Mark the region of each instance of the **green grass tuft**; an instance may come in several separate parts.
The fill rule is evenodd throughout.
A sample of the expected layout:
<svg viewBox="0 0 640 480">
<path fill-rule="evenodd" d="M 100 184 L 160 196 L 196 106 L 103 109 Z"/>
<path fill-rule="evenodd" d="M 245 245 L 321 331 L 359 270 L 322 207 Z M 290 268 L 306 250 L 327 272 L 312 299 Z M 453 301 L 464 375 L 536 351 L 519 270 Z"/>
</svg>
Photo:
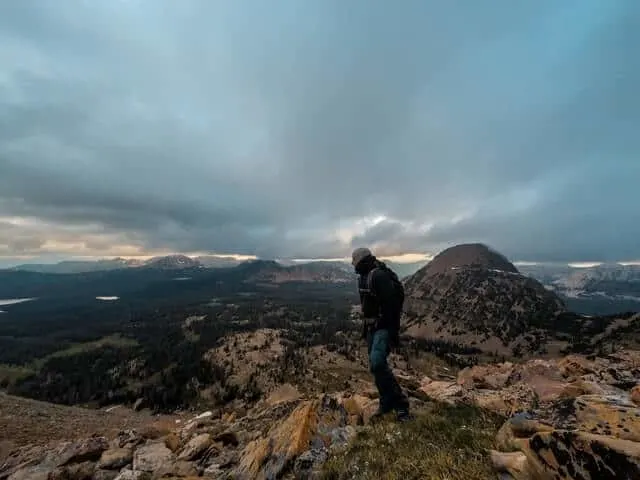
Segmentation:
<svg viewBox="0 0 640 480">
<path fill-rule="evenodd" d="M 494 438 L 504 419 L 471 406 L 450 406 L 438 404 L 423 412 L 417 412 L 415 420 L 402 424 L 384 422 L 374 426 L 363 428 L 348 448 L 332 457 L 324 467 L 323 480 L 369 479 L 384 480 L 477 480 L 495 478 L 485 450 L 493 447 Z"/>
</svg>

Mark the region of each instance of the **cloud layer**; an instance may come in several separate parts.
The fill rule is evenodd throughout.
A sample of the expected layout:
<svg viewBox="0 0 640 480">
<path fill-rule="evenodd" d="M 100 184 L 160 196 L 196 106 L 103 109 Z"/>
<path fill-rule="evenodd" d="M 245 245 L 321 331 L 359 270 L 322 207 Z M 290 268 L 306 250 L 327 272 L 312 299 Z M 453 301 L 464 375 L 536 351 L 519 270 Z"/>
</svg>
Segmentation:
<svg viewBox="0 0 640 480">
<path fill-rule="evenodd" d="M 0 257 L 59 254 L 127 255 L 155 251 L 238 253 L 270 257 L 332 257 L 348 255 L 353 245 L 370 244 L 382 253 L 431 252 L 462 241 L 485 241 L 515 260 L 538 261 L 640 260 L 640 207 L 637 198 L 640 179 L 640 57 L 635 50 L 640 41 L 640 4 L 633 0 L 583 0 L 520 2 L 497 0 L 490 2 L 407 1 L 394 5 L 384 0 L 264 2 L 137 0 L 87 2 L 44 0 L 37 2 L 3 2 L 0 9 Z"/>
</svg>

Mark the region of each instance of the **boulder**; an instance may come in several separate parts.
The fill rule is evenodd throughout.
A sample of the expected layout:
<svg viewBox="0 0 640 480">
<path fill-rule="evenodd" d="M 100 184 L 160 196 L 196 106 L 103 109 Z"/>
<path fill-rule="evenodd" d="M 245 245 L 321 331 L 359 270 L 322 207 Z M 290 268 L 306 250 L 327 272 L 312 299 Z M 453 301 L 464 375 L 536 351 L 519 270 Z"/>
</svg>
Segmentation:
<svg viewBox="0 0 640 480">
<path fill-rule="evenodd" d="M 193 462 L 189 462 L 179 460 L 175 462 L 166 462 L 158 469 L 153 472 L 153 478 L 165 478 L 176 477 L 180 478 L 187 477 L 196 477 L 200 475 L 201 471 Z"/>
<path fill-rule="evenodd" d="M 508 381 L 514 370 L 514 365 L 508 361 L 504 363 L 489 365 L 479 365 L 465 368 L 459 372 L 457 383 L 464 388 L 473 388 L 497 390 L 507 386 Z"/>
<path fill-rule="evenodd" d="M 315 476 L 319 476 L 321 467 L 327 461 L 329 454 L 326 448 L 320 448 L 308 450 L 300 455 L 296 460 L 294 466 L 294 473 L 297 478 L 302 478 L 307 479 Z"/>
<path fill-rule="evenodd" d="M 97 469 L 93 474 L 92 480 L 115 480 L 116 476 L 117 478 L 120 472 L 113 470 L 105 470 Z"/>
<path fill-rule="evenodd" d="M 49 466 L 45 465 L 35 465 L 31 466 L 26 466 L 22 468 L 17 469 L 7 477 L 10 480 L 47 480 L 50 474 L 54 471 L 54 467 Z"/>
<path fill-rule="evenodd" d="M 180 449 L 182 445 L 182 441 L 180 437 L 175 433 L 173 432 L 165 437 L 164 442 L 166 447 L 170 450 L 175 453 Z"/>
<path fill-rule="evenodd" d="M 578 379 L 567 384 L 557 397 L 560 399 L 571 399 L 576 398 L 582 395 L 587 395 L 592 394 L 601 395 L 605 395 L 605 390 L 596 383 L 582 379 Z"/>
<path fill-rule="evenodd" d="M 595 373 L 597 368 L 595 362 L 578 355 L 568 355 L 559 361 L 558 364 L 562 374 L 565 378 L 574 379 L 589 374 Z"/>
<path fill-rule="evenodd" d="M 72 442 L 62 449 L 56 461 L 56 466 L 63 466 L 75 463 L 79 463 L 87 461 L 96 461 L 101 457 L 102 453 L 109 448 L 109 444 L 106 438 L 102 437 L 93 437 L 87 439 L 75 442 Z"/>
<path fill-rule="evenodd" d="M 175 455 L 162 442 L 146 444 L 136 450 L 133 457 L 133 470 L 137 472 L 153 472 L 159 469 L 165 465 L 175 461 Z"/>
<path fill-rule="evenodd" d="M 237 433 L 231 430 L 226 430 L 214 436 L 213 442 L 218 442 L 223 444 L 224 447 L 230 445 L 235 447 L 239 445 L 239 441 Z"/>
<path fill-rule="evenodd" d="M 573 415 L 575 415 L 575 425 L 571 426 L 581 431 L 613 437 L 640 443 L 640 408 L 633 403 L 626 397 L 586 395 L 577 398 L 573 405 Z"/>
<path fill-rule="evenodd" d="M 128 469 L 123 469 L 114 480 L 151 480 L 151 475 L 149 472 L 141 471 L 136 471 Z"/>
<path fill-rule="evenodd" d="M 640 444 L 626 440 L 582 432 L 555 430 L 555 431 L 535 434 L 529 441 L 529 448 L 525 453 L 530 460 L 530 464 L 538 464 L 542 471 L 550 475 L 558 475 L 562 478 L 603 480 L 624 478 L 631 479 L 640 478 Z"/>
<path fill-rule="evenodd" d="M 133 450 L 130 448 L 117 448 L 115 449 L 111 449 L 103 452 L 97 465 L 98 469 L 113 470 L 119 470 L 133 462 Z"/>
<path fill-rule="evenodd" d="M 49 476 L 58 479 L 69 477 L 74 479 L 87 477 L 87 472 L 93 468 L 94 462 L 98 460 L 104 451 L 110 446 L 104 437 L 93 437 L 77 441 L 52 443 L 47 445 L 28 447 L 14 452 L 0 467 L 0 479 L 23 480 L 46 480 Z"/>
<path fill-rule="evenodd" d="M 528 470 L 528 463 L 526 455 L 521 452 L 502 452 L 491 450 L 490 452 L 490 458 L 494 469 L 499 472 L 503 473 L 507 473 L 514 478 L 525 478 L 528 474 L 530 477 L 530 473 Z"/>
<path fill-rule="evenodd" d="M 92 479 L 95 469 L 95 464 L 92 462 L 87 461 L 87 462 L 78 463 L 56 468 L 49 476 L 47 480 L 88 480 Z"/>
<path fill-rule="evenodd" d="M 357 394 L 345 397 L 340 397 L 339 401 L 346 412 L 348 416 L 348 423 L 355 426 L 360 425 L 367 424 L 372 415 L 376 412 L 378 405 L 378 401 L 362 395 Z"/>
<path fill-rule="evenodd" d="M 211 446 L 213 442 L 210 434 L 204 433 L 194 437 L 187 443 L 178 457 L 179 460 L 196 460 Z"/>
<path fill-rule="evenodd" d="M 456 382 L 449 381 L 433 380 L 431 378 L 424 376 L 420 382 L 419 390 L 423 392 L 427 397 L 437 401 L 452 404 L 460 401 L 463 390 L 463 386 Z"/>
<path fill-rule="evenodd" d="M 517 451 L 520 455 L 492 454 L 492 461 L 497 470 L 507 472 L 516 480 L 531 480 L 541 478 L 587 479 L 640 478 L 640 408 L 633 404 L 628 397 L 618 396 L 583 395 L 573 399 L 559 400 L 550 405 L 529 414 L 519 414 L 507 421 L 496 435 L 496 447 L 502 451 Z"/>
<path fill-rule="evenodd" d="M 316 452 L 325 449 L 329 450 L 344 442 L 346 438 L 355 433 L 353 428 L 347 428 L 349 414 L 342 406 L 339 399 L 324 395 L 317 399 L 302 401 L 289 415 L 284 421 L 276 422 L 265 436 L 251 442 L 243 449 L 238 466 L 234 470 L 232 478 L 263 480 L 282 477 L 301 455 L 310 450 Z M 320 455 L 313 458 L 319 459 Z"/>
<path fill-rule="evenodd" d="M 114 448 L 134 448 L 142 444 L 145 440 L 141 434 L 135 430 L 125 430 L 118 433 L 117 437 L 111 442 L 111 447 Z"/>
</svg>

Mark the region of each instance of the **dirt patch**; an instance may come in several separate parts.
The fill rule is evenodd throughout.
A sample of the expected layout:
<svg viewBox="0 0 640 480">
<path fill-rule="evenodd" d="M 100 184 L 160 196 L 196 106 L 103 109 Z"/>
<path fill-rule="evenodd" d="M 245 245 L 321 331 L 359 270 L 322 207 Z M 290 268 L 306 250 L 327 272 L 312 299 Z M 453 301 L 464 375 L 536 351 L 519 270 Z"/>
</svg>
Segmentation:
<svg viewBox="0 0 640 480">
<path fill-rule="evenodd" d="M 0 393 L 0 457 L 13 447 L 29 444 L 42 444 L 52 441 L 85 438 L 95 433 L 110 438 L 116 435 L 119 431 L 129 429 L 157 428 L 161 430 L 173 427 L 178 416 L 154 416 L 148 413 L 132 411 L 124 407 L 115 407 L 107 411 L 57 405 Z"/>
</svg>

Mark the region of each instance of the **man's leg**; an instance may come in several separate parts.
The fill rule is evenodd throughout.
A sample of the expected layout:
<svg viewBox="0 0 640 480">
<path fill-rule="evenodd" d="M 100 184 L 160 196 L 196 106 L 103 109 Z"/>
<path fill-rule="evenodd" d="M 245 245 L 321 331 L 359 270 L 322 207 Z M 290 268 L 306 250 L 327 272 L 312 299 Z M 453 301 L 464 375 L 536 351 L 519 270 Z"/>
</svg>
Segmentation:
<svg viewBox="0 0 640 480">
<path fill-rule="evenodd" d="M 370 371 L 373 376 L 375 384 L 379 394 L 379 404 L 378 411 L 373 415 L 376 417 L 389 412 L 394 408 L 389 403 L 386 393 L 387 389 L 385 387 L 384 381 L 382 377 L 379 373 L 380 367 L 379 368 L 380 362 L 386 362 L 386 356 L 381 360 L 382 353 L 380 349 L 380 342 L 378 336 L 376 335 L 378 332 L 369 331 L 367 336 L 369 363 Z"/>
<path fill-rule="evenodd" d="M 369 355 L 370 369 L 374 377 L 375 381 L 380 397 L 380 412 L 387 412 L 394 409 L 403 414 L 408 414 L 408 402 L 390 368 L 387 361 L 388 354 L 390 353 L 389 342 L 389 334 L 388 330 L 378 330 L 372 336 L 369 349 Z"/>
</svg>

